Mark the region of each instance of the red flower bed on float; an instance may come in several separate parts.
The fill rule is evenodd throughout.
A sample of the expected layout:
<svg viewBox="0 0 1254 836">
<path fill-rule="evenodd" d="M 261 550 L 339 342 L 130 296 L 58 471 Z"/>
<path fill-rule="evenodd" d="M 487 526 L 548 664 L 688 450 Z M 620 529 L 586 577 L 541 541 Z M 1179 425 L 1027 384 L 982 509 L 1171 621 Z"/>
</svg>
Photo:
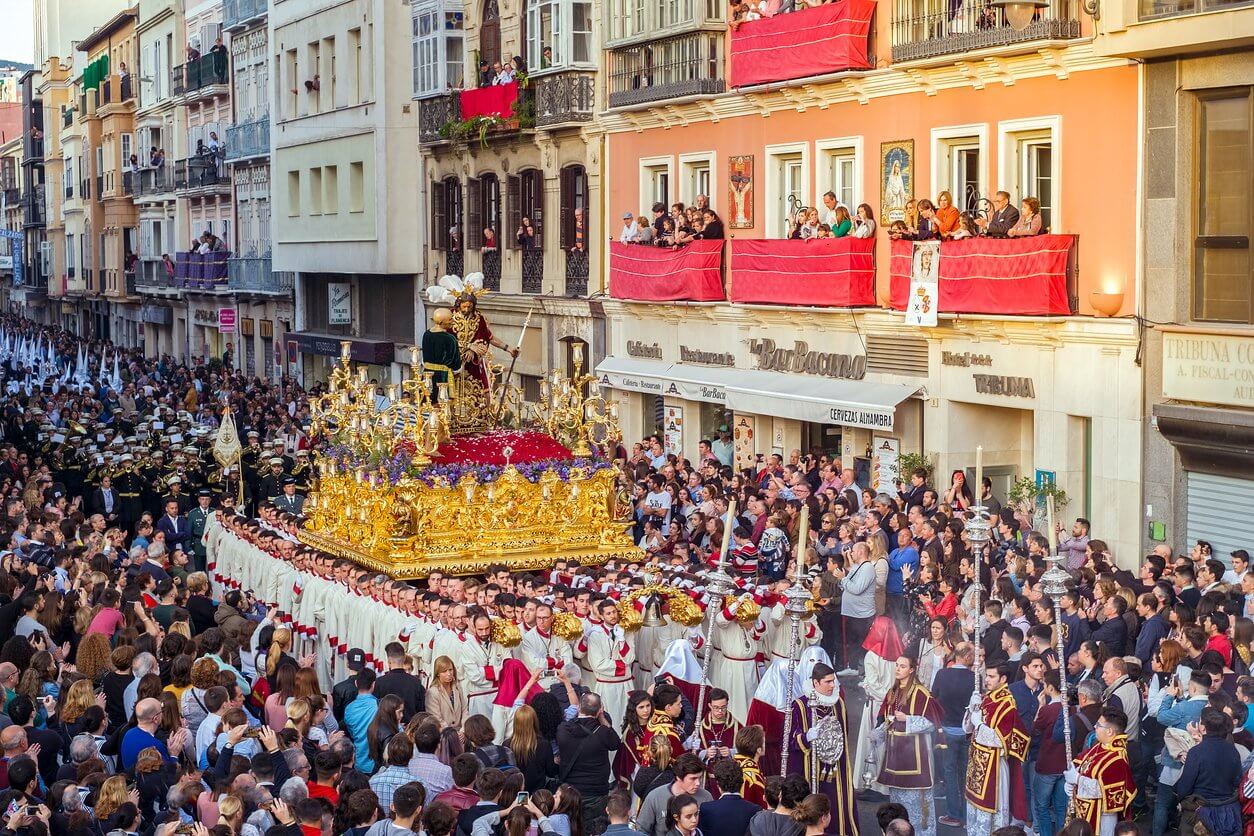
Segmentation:
<svg viewBox="0 0 1254 836">
<path fill-rule="evenodd" d="M 541 432 L 522 430 L 498 430 L 482 433 L 456 436 L 441 445 L 433 458 L 443 462 L 470 465 L 476 464 L 506 466 L 507 460 L 504 450 L 508 446 L 511 450 L 508 462 L 515 465 L 546 460 L 574 458 L 572 452 L 553 438 Z"/>
</svg>

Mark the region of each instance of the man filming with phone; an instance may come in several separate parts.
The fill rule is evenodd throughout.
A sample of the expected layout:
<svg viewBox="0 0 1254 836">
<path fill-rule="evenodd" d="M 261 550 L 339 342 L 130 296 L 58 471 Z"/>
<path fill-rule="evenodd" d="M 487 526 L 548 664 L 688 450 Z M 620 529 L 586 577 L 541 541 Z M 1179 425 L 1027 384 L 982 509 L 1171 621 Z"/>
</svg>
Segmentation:
<svg viewBox="0 0 1254 836">
<path fill-rule="evenodd" d="M 598 833 L 605 828 L 605 800 L 610 788 L 612 754 L 621 746 L 621 740 L 603 709 L 601 698 L 593 692 L 583 694 L 579 701 L 578 715 L 572 720 L 564 722 L 558 727 L 556 738 L 561 766 L 558 777 L 559 783 L 568 783 L 580 792 L 583 800 L 582 807 L 585 832 Z"/>
</svg>

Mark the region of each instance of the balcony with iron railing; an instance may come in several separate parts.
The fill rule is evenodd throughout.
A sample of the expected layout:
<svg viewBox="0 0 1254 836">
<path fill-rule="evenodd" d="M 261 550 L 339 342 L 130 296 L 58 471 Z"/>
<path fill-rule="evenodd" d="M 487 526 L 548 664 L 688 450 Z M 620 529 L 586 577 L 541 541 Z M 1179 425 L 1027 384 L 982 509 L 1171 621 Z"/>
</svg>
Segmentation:
<svg viewBox="0 0 1254 836">
<path fill-rule="evenodd" d="M 170 166 L 163 165 L 155 168 L 146 168 L 139 170 L 137 178 L 132 177 L 134 197 L 144 197 L 174 192 L 174 179 L 172 170 Z"/>
<path fill-rule="evenodd" d="M 293 278 L 294 274 L 290 272 L 273 272 L 271 255 L 230 258 L 227 263 L 228 285 L 229 289 L 236 292 L 246 292 L 270 294 L 289 294 L 294 290 Z"/>
<path fill-rule="evenodd" d="M 134 86 L 132 77 L 129 73 L 124 76 L 110 76 L 104 79 L 101 85 L 100 92 L 99 106 L 114 105 L 132 101 L 134 97 Z"/>
<path fill-rule="evenodd" d="M 892 240 L 887 263 L 877 263 L 875 239 L 844 238 L 823 240 L 751 239 L 696 241 L 677 249 L 610 241 L 609 296 L 614 299 L 661 303 L 682 301 L 840 309 L 885 307 L 904 312 L 910 297 L 913 241 Z M 1047 234 L 1029 238 L 975 238 L 939 243 L 940 276 L 935 308 L 940 314 L 1049 317 L 1079 313 L 1079 239 L 1075 234 Z"/>
<path fill-rule="evenodd" d="M 566 124 L 577 124 L 591 121 L 596 110 L 596 77 L 594 72 L 569 70 L 533 78 L 535 109 L 535 125 L 541 128 L 550 128 Z"/>
<path fill-rule="evenodd" d="M 892 59 L 894 64 L 1033 42 L 1070 40 L 1081 37 L 1081 0 L 1048 0 L 1047 5 L 1035 11 L 1026 27 L 1021 29 L 1012 26 L 1004 12 L 986 0 L 954 0 L 945 4 L 934 0 L 914 0 L 902 4 L 894 14 L 891 31 Z"/>
<path fill-rule="evenodd" d="M 23 151 L 24 155 L 23 164 L 32 163 L 42 160 L 44 155 L 44 141 L 42 131 L 39 127 L 33 127 L 24 134 Z"/>
<path fill-rule="evenodd" d="M 46 219 L 45 185 L 37 185 L 34 190 L 23 195 L 23 222 L 25 227 L 37 227 L 45 225 Z"/>
<path fill-rule="evenodd" d="M 136 276 L 136 286 L 142 293 L 143 289 L 160 290 L 168 290 L 175 287 L 174 278 L 170 276 L 162 259 L 158 258 L 141 258 L 137 265 Z"/>
<path fill-rule="evenodd" d="M 543 293 L 544 265 L 544 251 L 533 247 L 521 249 L 522 265 L 521 288 L 523 294 L 538 294 Z"/>
<path fill-rule="evenodd" d="M 221 160 L 213 154 L 179 160 L 175 163 L 174 188 L 176 192 L 203 190 L 213 190 L 230 187 L 230 179 Z"/>
<path fill-rule="evenodd" d="M 188 251 L 181 251 L 176 254 L 174 285 L 179 288 L 206 290 L 227 290 L 229 251 L 221 251 L 202 254 Z"/>
<path fill-rule="evenodd" d="M 257 118 L 227 127 L 225 138 L 225 160 L 231 162 L 270 155 L 270 126 L 269 115 L 265 114 Z"/>
<path fill-rule="evenodd" d="M 424 145 L 448 141 L 460 143 L 480 142 L 485 143 L 495 137 L 516 135 L 520 131 L 536 127 L 534 88 L 512 85 L 489 86 L 451 92 L 419 101 L 419 142 Z"/>
<path fill-rule="evenodd" d="M 269 0 L 225 0 L 223 7 L 223 28 L 229 31 L 241 29 L 252 23 L 260 22 L 268 13 Z"/>
<path fill-rule="evenodd" d="M 226 94 L 229 80 L 229 59 L 226 51 L 215 53 L 211 52 L 184 64 L 174 67 L 172 71 L 174 96 L 197 98 L 203 95 Z"/>
<path fill-rule="evenodd" d="M 622 107 L 687 96 L 721 94 L 726 88 L 723 73 L 724 32 L 696 32 L 658 41 L 615 49 L 610 56 L 609 107 Z"/>
</svg>

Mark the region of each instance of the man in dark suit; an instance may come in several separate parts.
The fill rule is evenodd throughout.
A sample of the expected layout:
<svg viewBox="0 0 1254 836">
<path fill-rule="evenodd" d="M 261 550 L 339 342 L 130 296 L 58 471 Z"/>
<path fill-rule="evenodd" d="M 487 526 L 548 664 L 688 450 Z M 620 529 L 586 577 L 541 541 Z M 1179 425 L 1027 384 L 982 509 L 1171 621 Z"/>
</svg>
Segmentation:
<svg viewBox="0 0 1254 836">
<path fill-rule="evenodd" d="M 191 535 L 188 520 L 180 514 L 178 501 L 174 499 L 167 499 L 164 505 L 166 513 L 156 523 L 157 530 L 162 531 L 165 535 L 167 546 L 171 551 L 176 548 L 186 549 L 188 541 Z"/>
<path fill-rule="evenodd" d="M 89 510 L 93 513 L 97 513 L 104 517 L 108 525 L 116 525 L 119 518 L 120 506 L 119 498 L 112 485 L 112 480 L 110 476 L 106 475 L 101 478 L 100 486 L 93 490 L 89 504 Z"/>
<path fill-rule="evenodd" d="M 1011 205 L 1009 192 L 999 191 L 992 197 L 993 211 L 988 219 L 978 218 L 976 222 L 983 234 L 989 237 L 1007 237 L 1008 232 L 1019 222 L 1020 214 L 1017 208 Z"/>
<path fill-rule="evenodd" d="M 937 534 L 937 523 L 929 519 L 922 522 L 922 529 L 924 540 L 920 551 L 929 555 L 934 566 L 943 566 L 945 562 L 944 557 L 943 545 Z"/>
<path fill-rule="evenodd" d="M 356 676 L 365 666 L 365 652 L 359 648 L 352 648 L 345 654 L 346 666 L 350 676 L 333 686 L 332 695 L 332 709 L 340 728 L 344 727 L 344 710 L 357 696 Z"/>
<path fill-rule="evenodd" d="M 1178 599 L 1195 611 L 1200 601 L 1201 592 L 1195 585 L 1195 572 L 1192 566 L 1182 564 L 1176 567 L 1174 572 Z"/>
<path fill-rule="evenodd" d="M 740 793 L 743 782 L 743 769 L 733 758 L 723 758 L 715 762 L 711 769 L 721 791 L 719 799 L 701 804 L 699 811 L 699 828 L 702 833 L 719 834 L 743 834 L 749 832 L 749 822 L 762 808 L 744 798 Z"/>
<path fill-rule="evenodd" d="M 275 506 L 282 511 L 297 515 L 302 513 L 305 497 L 296 492 L 296 478 L 288 476 L 283 479 L 281 493 L 273 499 Z"/>
<path fill-rule="evenodd" d="M 376 680 L 374 694 L 378 697 L 391 694 L 400 698 L 403 703 L 403 722 L 407 723 L 416 712 L 425 710 L 425 690 L 418 677 L 406 670 L 407 657 L 404 646 L 398 642 L 390 642 L 385 648 L 389 670 Z"/>
<path fill-rule="evenodd" d="M 203 536 L 207 523 L 213 512 L 211 508 L 212 494 L 209 489 L 202 489 L 197 492 L 197 507 L 193 508 L 187 515 L 190 535 L 190 552 L 196 571 L 204 571 L 206 564 L 206 548 L 202 541 Z"/>
</svg>

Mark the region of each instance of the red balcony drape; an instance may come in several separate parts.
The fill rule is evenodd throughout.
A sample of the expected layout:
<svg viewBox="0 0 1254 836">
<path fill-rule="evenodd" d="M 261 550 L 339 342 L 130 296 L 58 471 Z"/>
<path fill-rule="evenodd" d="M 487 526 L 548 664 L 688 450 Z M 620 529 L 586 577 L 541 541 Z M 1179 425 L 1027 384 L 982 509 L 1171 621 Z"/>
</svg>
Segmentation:
<svg viewBox="0 0 1254 836">
<path fill-rule="evenodd" d="M 940 249 L 938 310 L 942 312 L 1023 315 L 1067 315 L 1071 312 L 1067 288 L 1067 266 L 1075 235 L 1042 235 L 1025 238 L 976 238 L 943 242 Z M 913 241 L 893 241 L 891 250 L 890 271 L 892 308 L 905 310 L 910 287 Z"/>
<path fill-rule="evenodd" d="M 771 18 L 743 23 L 731 34 L 731 86 L 742 87 L 827 74 L 847 70 L 869 68 L 868 49 L 871 19 L 876 5 L 874 0 L 838 0 L 815 8 L 781 14 Z"/>
<path fill-rule="evenodd" d="M 513 108 L 518 96 L 518 82 L 511 82 L 505 85 L 496 85 L 463 90 L 460 94 L 461 118 L 466 121 L 478 116 L 495 116 L 506 120 L 513 116 Z"/>
<path fill-rule="evenodd" d="M 647 301 L 716 301 L 725 299 L 721 274 L 722 240 L 693 242 L 676 250 L 637 244 L 611 243 L 610 264 L 610 294 L 612 298 Z"/>
<path fill-rule="evenodd" d="M 731 298 L 732 302 L 843 307 L 875 306 L 875 281 L 874 240 L 845 237 L 838 239 L 789 240 L 785 239 L 762 240 L 736 239 L 732 240 L 729 261 L 731 277 Z"/>
</svg>

